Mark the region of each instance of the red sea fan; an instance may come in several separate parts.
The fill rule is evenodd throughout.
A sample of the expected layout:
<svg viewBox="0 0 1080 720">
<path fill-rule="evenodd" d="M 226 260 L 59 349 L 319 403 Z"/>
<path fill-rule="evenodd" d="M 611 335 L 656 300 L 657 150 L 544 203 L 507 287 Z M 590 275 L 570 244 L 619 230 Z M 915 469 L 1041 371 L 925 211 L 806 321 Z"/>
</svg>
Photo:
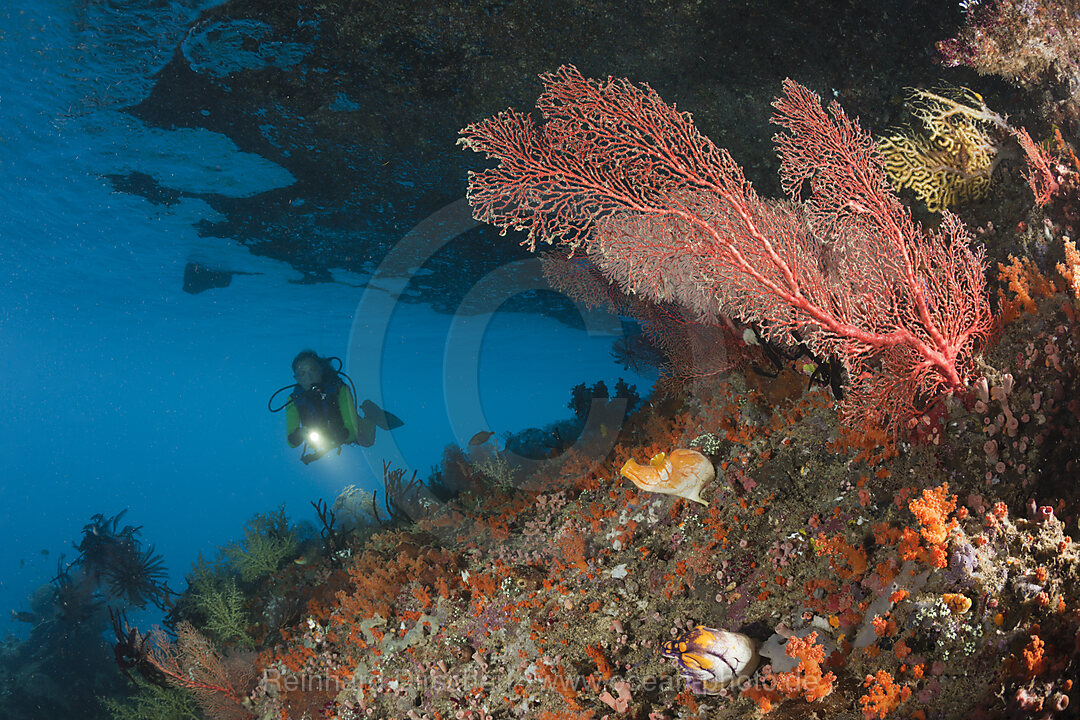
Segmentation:
<svg viewBox="0 0 1080 720">
<path fill-rule="evenodd" d="M 727 318 L 713 316 L 697 317 L 677 303 L 656 301 L 627 292 L 602 274 L 590 259 L 581 256 L 568 258 L 555 253 L 549 253 L 540 257 L 545 277 L 554 289 L 590 307 L 605 307 L 615 314 L 633 319 L 641 326 L 645 340 L 641 344 L 643 367 L 659 366 L 664 387 L 677 388 L 692 380 L 712 376 L 730 369 L 748 354 L 740 329 Z M 660 363 L 656 362 L 656 350 L 664 355 Z"/>
<path fill-rule="evenodd" d="M 542 77 L 546 88 L 538 103 L 547 123 L 539 129 L 528 116 L 510 111 L 463 129 L 461 144 L 500 160 L 499 166 L 470 176 L 469 198 L 477 218 L 502 228 L 528 231 L 527 246 L 546 241 L 586 252 L 602 274 L 626 292 L 659 303 L 674 303 L 701 320 L 729 317 L 754 324 L 765 338 L 780 344 L 802 342 L 819 357 L 837 357 L 844 363 L 853 385 L 846 407 L 854 420 L 871 425 L 883 421 L 894 426 L 934 395 L 963 387 L 970 371 L 972 350 L 991 325 L 982 254 L 969 248 L 970 237 L 956 218 L 947 214 L 939 231 L 927 231 L 914 223 L 891 189 L 873 139 L 834 102 L 826 113 L 817 97 L 793 81 L 786 81 L 773 120 L 788 131 L 776 138 L 782 161 L 782 181 L 792 200 L 783 202 L 760 200 L 731 156 L 697 131 L 690 115 L 664 103 L 652 89 L 622 79 L 588 80 L 570 65 Z M 801 201 L 807 181 L 811 194 Z"/>
</svg>

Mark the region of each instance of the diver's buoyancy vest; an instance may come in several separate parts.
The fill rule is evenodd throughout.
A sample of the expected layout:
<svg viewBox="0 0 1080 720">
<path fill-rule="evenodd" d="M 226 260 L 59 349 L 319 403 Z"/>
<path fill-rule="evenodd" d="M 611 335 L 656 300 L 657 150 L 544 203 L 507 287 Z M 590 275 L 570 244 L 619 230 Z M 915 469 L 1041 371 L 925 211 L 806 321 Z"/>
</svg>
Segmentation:
<svg viewBox="0 0 1080 720">
<path fill-rule="evenodd" d="M 343 443 L 349 434 L 342 417 L 338 399 L 343 383 L 335 374 L 324 386 L 294 391 L 290 396 L 290 401 L 294 404 L 299 416 L 301 427 L 307 429 L 315 429 L 326 433 L 338 443 Z"/>
</svg>

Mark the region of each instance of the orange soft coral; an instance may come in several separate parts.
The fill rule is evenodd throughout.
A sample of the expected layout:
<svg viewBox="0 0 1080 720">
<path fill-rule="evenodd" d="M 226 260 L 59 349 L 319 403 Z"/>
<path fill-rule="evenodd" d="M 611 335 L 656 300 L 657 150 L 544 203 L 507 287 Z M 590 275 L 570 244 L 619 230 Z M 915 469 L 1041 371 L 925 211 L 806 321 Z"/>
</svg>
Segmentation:
<svg viewBox="0 0 1080 720">
<path fill-rule="evenodd" d="M 822 673 L 821 665 L 825 659 L 825 651 L 823 646 L 814 644 L 818 633 L 812 632 L 803 639 L 791 637 L 786 644 L 785 651 L 789 657 L 800 660 L 795 670 L 779 675 L 793 681 L 797 696 L 800 690 L 807 701 L 820 700 L 832 692 L 832 682 L 836 679 L 832 672 Z"/>
<path fill-rule="evenodd" d="M 938 488 L 931 490 L 923 490 L 921 497 L 909 502 L 909 508 L 922 525 L 921 534 L 928 544 L 935 545 L 941 545 L 946 541 L 949 530 L 956 526 L 956 522 L 946 523 L 948 516 L 956 507 L 956 496 L 948 497 L 948 484 L 944 483 Z"/>
<path fill-rule="evenodd" d="M 1012 293 L 1012 297 L 1008 296 L 1004 289 L 998 289 L 999 301 L 1004 322 L 1010 322 L 1019 316 L 1022 312 L 1037 313 L 1037 306 L 1034 298 L 1050 296 L 1057 291 L 1054 283 L 1043 274 L 1029 257 L 1018 258 L 1009 255 L 1010 265 L 998 264 L 998 281 L 1007 285 L 1008 290 Z"/>
<path fill-rule="evenodd" d="M 803 638 L 793 637 L 789 638 L 785 647 L 785 651 L 789 657 L 800 660 L 796 668 L 788 672 L 769 674 L 767 678 L 770 688 L 748 687 L 742 692 L 743 696 L 755 702 L 763 713 L 767 713 L 774 709 L 775 704 L 786 698 L 793 699 L 801 697 L 810 702 L 824 698 L 832 692 L 835 676 L 832 672 L 824 673 L 821 666 L 825 659 L 825 650 L 823 646 L 815 644 L 817 636 L 816 630 Z"/>
<path fill-rule="evenodd" d="M 1021 656 L 1021 662 L 1025 675 L 1026 679 L 1030 680 L 1045 671 L 1049 664 L 1045 656 L 1045 643 L 1036 633 L 1030 636 L 1029 642 L 1022 651 Z"/>
<path fill-rule="evenodd" d="M 862 575 L 867 570 L 867 558 L 865 550 L 849 544 L 840 532 L 831 537 L 822 533 L 815 538 L 818 555 L 826 554 L 832 556 L 830 564 L 839 577 L 846 578 Z"/>
<path fill-rule="evenodd" d="M 949 533 L 957 527 L 957 521 L 948 517 L 956 507 L 956 495 L 948 496 L 948 484 L 944 483 L 936 489 L 923 489 L 921 496 L 910 501 L 908 507 L 920 524 L 919 534 L 926 544 L 925 553 L 918 545 L 918 536 L 910 529 L 904 529 L 899 549 L 904 560 L 916 559 L 925 560 L 934 567 L 943 568 L 947 565 L 946 545 Z"/>
<path fill-rule="evenodd" d="M 1067 284 L 1076 299 L 1080 300 L 1080 254 L 1075 243 L 1066 238 L 1064 242 L 1065 258 L 1066 262 L 1057 264 L 1057 269 L 1065 279 Z"/>
<path fill-rule="evenodd" d="M 867 694 L 861 697 L 859 702 L 863 709 L 864 717 L 868 720 L 877 716 L 880 720 L 885 718 L 887 714 L 894 710 L 911 695 L 911 688 L 905 685 L 898 685 L 888 671 L 880 670 L 874 675 L 867 675 L 863 683 L 868 689 Z"/>
</svg>

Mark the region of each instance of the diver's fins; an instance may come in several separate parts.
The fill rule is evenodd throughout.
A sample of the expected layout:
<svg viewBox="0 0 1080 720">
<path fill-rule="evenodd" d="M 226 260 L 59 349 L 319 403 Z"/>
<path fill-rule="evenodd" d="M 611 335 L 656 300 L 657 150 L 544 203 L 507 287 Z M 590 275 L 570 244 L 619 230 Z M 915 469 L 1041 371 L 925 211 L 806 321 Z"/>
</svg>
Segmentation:
<svg viewBox="0 0 1080 720">
<path fill-rule="evenodd" d="M 363 447 L 369 447 L 374 444 L 375 438 L 376 427 L 373 421 L 369 417 L 357 418 L 357 436 L 356 440 L 357 444 Z"/>
<path fill-rule="evenodd" d="M 370 400 L 364 400 L 361 406 L 365 419 L 369 419 L 374 422 L 377 427 L 384 430 L 392 430 L 404 425 L 403 421 L 395 415 L 378 407 L 375 403 Z"/>
</svg>

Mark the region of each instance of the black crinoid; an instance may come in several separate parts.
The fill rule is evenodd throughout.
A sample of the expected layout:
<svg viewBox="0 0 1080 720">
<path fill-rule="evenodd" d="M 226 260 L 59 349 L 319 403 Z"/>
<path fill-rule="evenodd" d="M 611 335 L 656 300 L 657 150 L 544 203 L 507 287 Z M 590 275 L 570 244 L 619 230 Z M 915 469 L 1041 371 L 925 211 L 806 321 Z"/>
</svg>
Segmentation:
<svg viewBox="0 0 1080 720">
<path fill-rule="evenodd" d="M 148 602 L 162 609 L 166 607 L 170 592 L 166 586 L 167 574 L 161 555 L 155 555 L 153 546 L 144 546 L 139 537 L 142 526 L 125 525 L 122 529 L 119 523 L 126 510 L 110 518 L 97 513 L 83 529 L 83 537 L 76 547 L 80 553 L 76 562 L 88 578 L 96 581 L 99 591 L 110 600 L 121 601 L 138 608 L 144 608 Z"/>
<path fill-rule="evenodd" d="M 169 592 L 166 585 L 167 573 L 162 556 L 154 554 L 154 546 L 141 547 L 137 544 L 131 547 L 129 551 L 119 554 L 103 575 L 103 580 L 109 596 L 117 600 L 125 600 L 132 606 L 143 608 L 149 602 L 165 610 Z"/>
<path fill-rule="evenodd" d="M 89 575 L 100 575 L 107 569 L 117 555 L 127 551 L 126 549 L 137 542 L 136 538 L 142 527 L 128 525 L 120 529 L 120 520 L 127 513 L 126 509 L 109 519 L 100 513 L 94 515 L 89 523 L 84 526 L 82 539 L 75 547 L 80 552 L 76 561 Z"/>
<path fill-rule="evenodd" d="M 143 634 L 128 624 L 125 614 L 121 611 L 115 611 L 109 607 L 109 612 L 116 641 L 113 647 L 115 660 L 120 670 L 133 684 L 138 683 L 129 671 L 134 669 L 146 680 L 164 688 L 169 687 L 164 674 L 151 660 L 151 651 L 154 644 L 151 634 Z"/>
<path fill-rule="evenodd" d="M 610 353 L 613 359 L 625 369 L 640 373 L 646 373 L 663 365 L 665 361 L 664 352 L 639 330 L 619 337 L 613 343 Z"/>
</svg>

